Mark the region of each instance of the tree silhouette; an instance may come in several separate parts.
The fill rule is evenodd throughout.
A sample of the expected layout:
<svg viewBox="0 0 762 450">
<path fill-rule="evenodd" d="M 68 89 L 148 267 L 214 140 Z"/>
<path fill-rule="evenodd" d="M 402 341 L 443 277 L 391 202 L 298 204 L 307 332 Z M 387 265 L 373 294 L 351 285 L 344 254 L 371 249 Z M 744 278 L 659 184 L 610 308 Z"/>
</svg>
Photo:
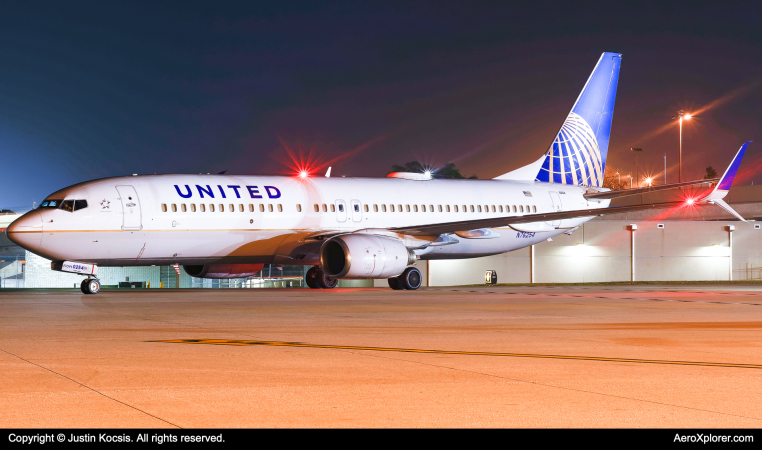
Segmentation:
<svg viewBox="0 0 762 450">
<path fill-rule="evenodd" d="M 716 171 L 713 167 L 710 166 L 706 168 L 706 175 L 702 178 L 705 179 L 713 179 L 718 177 L 718 173 Z"/>
</svg>

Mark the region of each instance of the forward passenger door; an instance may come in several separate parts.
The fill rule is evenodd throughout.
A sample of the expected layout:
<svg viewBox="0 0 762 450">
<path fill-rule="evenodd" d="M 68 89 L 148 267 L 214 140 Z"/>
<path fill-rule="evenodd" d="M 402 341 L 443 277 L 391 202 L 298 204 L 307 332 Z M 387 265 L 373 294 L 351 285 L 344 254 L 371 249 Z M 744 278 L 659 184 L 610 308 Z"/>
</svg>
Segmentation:
<svg viewBox="0 0 762 450">
<path fill-rule="evenodd" d="M 138 196 L 133 186 L 124 185 L 115 187 L 119 194 L 122 207 L 123 217 L 123 224 L 122 229 L 126 231 L 136 231 L 142 229 L 141 209 Z"/>
</svg>

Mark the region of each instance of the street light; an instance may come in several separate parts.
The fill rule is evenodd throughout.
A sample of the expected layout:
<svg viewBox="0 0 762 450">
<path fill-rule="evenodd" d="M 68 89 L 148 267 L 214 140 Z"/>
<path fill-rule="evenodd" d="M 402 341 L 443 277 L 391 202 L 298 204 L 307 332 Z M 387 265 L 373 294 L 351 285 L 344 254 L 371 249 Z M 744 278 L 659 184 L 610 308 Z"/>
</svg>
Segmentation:
<svg viewBox="0 0 762 450">
<path fill-rule="evenodd" d="M 682 124 L 684 119 L 687 120 L 691 119 L 692 115 L 687 113 L 683 110 L 678 110 L 675 115 L 671 116 L 673 120 L 678 119 L 679 121 L 679 139 L 680 144 L 679 163 L 679 182 L 682 182 Z"/>
</svg>

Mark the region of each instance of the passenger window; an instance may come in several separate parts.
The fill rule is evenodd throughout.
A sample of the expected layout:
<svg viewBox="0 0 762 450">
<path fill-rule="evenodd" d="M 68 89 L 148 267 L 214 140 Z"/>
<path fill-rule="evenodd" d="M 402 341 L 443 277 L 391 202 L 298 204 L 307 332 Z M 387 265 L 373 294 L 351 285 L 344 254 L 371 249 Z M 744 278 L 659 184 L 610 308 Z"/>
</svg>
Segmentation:
<svg viewBox="0 0 762 450">
<path fill-rule="evenodd" d="M 187 212 L 186 204 L 181 204 L 181 211 L 183 212 Z"/>
<path fill-rule="evenodd" d="M 472 205 L 470 205 L 470 209 L 472 213 L 473 212 L 476 210 L 474 210 L 474 206 Z"/>
<path fill-rule="evenodd" d="M 231 212 L 235 212 L 235 209 L 234 204 L 229 204 L 229 211 Z"/>
<path fill-rule="evenodd" d="M 445 205 L 445 209 L 447 213 L 448 212 L 449 214 L 450 210 L 450 206 L 449 205 Z"/>
<path fill-rule="evenodd" d="M 387 212 L 387 208 L 385 204 L 380 205 L 382 206 L 382 212 Z"/>
<path fill-rule="evenodd" d="M 318 204 L 314 204 L 314 210 L 315 212 L 319 212 L 320 210 L 319 206 Z"/>
<path fill-rule="evenodd" d="M 328 211 L 327 206 L 328 205 L 324 204 L 322 206 L 323 212 L 327 212 Z"/>
<path fill-rule="evenodd" d="M 522 214 L 524 212 L 524 208 L 523 205 L 521 205 L 519 206 L 519 210 Z"/>
<path fill-rule="evenodd" d="M 501 205 L 499 205 L 499 212 L 501 213 L 505 212 L 503 210 L 503 206 Z"/>
<path fill-rule="evenodd" d="M 458 209 L 458 205 L 454 205 L 454 212 L 457 212 L 455 213 L 459 212 Z"/>
<path fill-rule="evenodd" d="M 426 212 L 426 205 L 422 205 L 421 208 L 422 208 L 422 212 Z"/>
<path fill-rule="evenodd" d="M 406 211 L 409 212 L 410 212 L 410 205 L 406 205 Z"/>
<path fill-rule="evenodd" d="M 268 204 L 268 212 L 274 212 L 274 208 L 272 204 Z"/>
<path fill-rule="evenodd" d="M 74 203 L 74 211 L 76 211 L 82 209 L 87 208 L 88 205 L 86 200 L 75 200 Z"/>
<path fill-rule="evenodd" d="M 196 212 L 196 205 L 194 204 L 190 204 L 190 208 L 191 212 Z"/>
<path fill-rule="evenodd" d="M 375 213 L 379 212 L 379 209 L 377 204 L 374 204 L 374 212 L 377 212 Z"/>
<path fill-rule="evenodd" d="M 434 207 L 433 205 L 429 205 L 429 208 L 430 212 L 434 212 Z"/>
<path fill-rule="evenodd" d="M 223 212 L 225 211 L 224 206 L 224 204 L 219 204 L 219 212 Z"/>
<path fill-rule="evenodd" d="M 491 208 L 493 213 L 496 212 L 496 208 L 495 205 L 492 205 Z"/>
<path fill-rule="evenodd" d="M 277 208 L 278 210 L 278 212 L 283 212 L 282 204 L 278 204 Z"/>
<path fill-rule="evenodd" d="M 296 205 L 297 212 L 301 212 L 302 210 L 301 205 L 299 204 Z"/>
<path fill-rule="evenodd" d="M 365 204 L 364 207 L 364 209 L 366 213 L 369 212 L 369 205 Z"/>
<path fill-rule="evenodd" d="M 162 204 L 161 207 L 162 212 L 167 212 L 167 206 L 166 204 Z"/>
<path fill-rule="evenodd" d="M 200 212 L 205 212 L 206 210 L 205 204 L 200 204 Z"/>
<path fill-rule="evenodd" d="M 414 211 L 414 212 L 418 212 L 418 207 L 417 205 L 413 205 Z"/>
<path fill-rule="evenodd" d="M 390 210 L 391 212 L 395 212 L 395 207 L 392 203 L 390 206 Z"/>
<path fill-rule="evenodd" d="M 482 212 L 482 208 L 481 205 L 477 205 L 478 211 L 478 212 Z"/>
<path fill-rule="evenodd" d="M 243 204 L 239 204 L 239 212 L 244 212 L 245 210 L 244 211 L 244 206 Z"/>
<path fill-rule="evenodd" d="M 209 211 L 211 212 L 215 212 L 215 208 L 214 204 L 210 204 L 209 207 Z"/>
<path fill-rule="evenodd" d="M 330 207 L 331 212 L 336 212 L 335 204 L 331 204 Z"/>
<path fill-rule="evenodd" d="M 171 207 L 172 212 L 177 212 L 177 208 L 176 204 L 172 204 Z"/>
<path fill-rule="evenodd" d="M 518 212 L 517 211 L 517 207 L 518 206 L 514 205 L 512 207 L 514 213 Z"/>
<path fill-rule="evenodd" d="M 438 205 L 438 210 L 439 212 L 443 212 L 443 210 L 442 205 Z"/>
<path fill-rule="evenodd" d="M 461 205 L 463 206 L 462 208 L 464 213 L 468 212 L 467 211 L 467 205 Z M 472 207 L 472 212 L 473 210 L 473 205 Z"/>
<path fill-rule="evenodd" d="M 532 208 L 533 212 L 537 213 L 535 212 L 537 212 L 537 209 L 535 205 L 533 205 Z"/>
</svg>

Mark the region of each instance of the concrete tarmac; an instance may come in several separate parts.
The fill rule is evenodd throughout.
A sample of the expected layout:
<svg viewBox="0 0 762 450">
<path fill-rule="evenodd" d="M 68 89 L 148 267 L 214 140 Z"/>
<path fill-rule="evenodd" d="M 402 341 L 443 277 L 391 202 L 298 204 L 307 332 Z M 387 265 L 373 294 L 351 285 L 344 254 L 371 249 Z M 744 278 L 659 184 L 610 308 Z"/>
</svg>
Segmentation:
<svg viewBox="0 0 762 450">
<path fill-rule="evenodd" d="M 1 290 L 0 304 L 0 427 L 696 427 L 762 427 L 762 287 L 757 285 L 720 286 L 647 286 L 457 287 L 425 288 L 415 292 L 368 289 L 303 290 L 295 289 L 165 290 L 106 290 L 95 296 L 62 290 Z"/>
</svg>

